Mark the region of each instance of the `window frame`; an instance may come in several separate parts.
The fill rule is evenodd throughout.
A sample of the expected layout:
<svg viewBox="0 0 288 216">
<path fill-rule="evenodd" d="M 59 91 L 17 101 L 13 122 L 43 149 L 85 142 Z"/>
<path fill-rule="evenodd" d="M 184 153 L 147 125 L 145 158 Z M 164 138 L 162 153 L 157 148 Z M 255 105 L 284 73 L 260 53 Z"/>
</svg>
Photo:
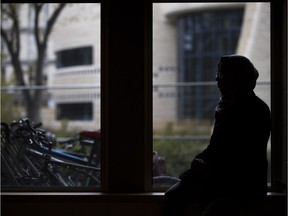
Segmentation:
<svg viewBox="0 0 288 216">
<path fill-rule="evenodd" d="M 36 189 L 23 189 L 10 190 L 2 195 L 2 201 L 17 200 L 19 195 L 27 196 L 30 201 L 37 200 L 39 194 L 43 195 L 40 201 L 50 200 L 51 196 L 63 195 L 74 201 L 85 194 L 89 197 L 103 193 L 147 193 L 152 192 L 152 86 L 152 1 L 142 0 L 135 5 L 131 0 L 123 2 L 113 2 L 101 0 L 101 7 L 101 72 L 101 120 L 102 146 L 101 150 L 102 164 L 102 178 L 101 193 L 95 193 L 95 189 L 91 188 L 50 188 L 42 190 Z M 271 73 L 272 117 L 272 143 L 278 143 L 272 145 L 272 184 L 271 191 L 282 191 L 282 187 L 276 183 L 279 179 L 287 177 L 282 174 L 284 154 L 281 158 L 283 148 L 287 145 L 287 133 L 284 129 L 287 124 L 287 111 L 285 107 L 287 102 L 287 61 L 286 57 L 287 41 L 287 30 L 285 26 L 286 21 L 287 5 L 286 0 L 280 1 L 270 1 L 271 5 L 271 69 L 274 73 Z M 127 13 L 123 13 L 131 3 L 134 8 Z M 119 165 L 126 168 L 119 173 Z M 133 76 L 133 84 L 129 86 L 130 81 Z M 281 13 L 277 12 L 277 8 L 282 8 Z M 131 127 L 123 127 L 122 122 Z M 155 3 L 165 2 L 160 0 L 154 1 Z M 119 23 L 125 23 L 124 26 L 119 27 Z M 66 194 L 62 192 L 76 192 Z M 285 23 L 280 25 L 274 23 Z"/>
<path fill-rule="evenodd" d="M 283 192 L 287 193 L 287 26 L 284 25 L 287 24 L 287 2 L 283 1 L 271 1 L 271 77 L 271 115 L 272 119 L 271 144 L 271 185 L 269 189 L 270 191 Z M 276 24 L 281 23 L 280 26 Z"/>
</svg>

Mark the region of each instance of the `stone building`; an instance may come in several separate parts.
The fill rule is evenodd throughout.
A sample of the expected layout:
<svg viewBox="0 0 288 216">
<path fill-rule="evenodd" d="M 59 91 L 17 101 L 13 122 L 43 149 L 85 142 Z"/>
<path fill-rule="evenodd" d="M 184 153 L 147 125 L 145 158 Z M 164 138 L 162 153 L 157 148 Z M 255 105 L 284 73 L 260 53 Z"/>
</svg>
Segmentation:
<svg viewBox="0 0 288 216">
<path fill-rule="evenodd" d="M 47 110 L 46 120 L 48 125 L 53 125 L 53 127 L 60 127 L 63 120 L 67 120 L 70 128 L 100 129 L 100 90 L 101 54 L 100 50 L 101 46 L 100 17 L 100 4 L 86 4 L 75 4 L 67 5 L 60 16 L 55 26 L 51 40 L 53 41 L 53 48 L 56 62 L 54 71 L 49 76 L 49 85 L 52 86 L 50 93 L 51 94 L 50 105 Z"/>
</svg>

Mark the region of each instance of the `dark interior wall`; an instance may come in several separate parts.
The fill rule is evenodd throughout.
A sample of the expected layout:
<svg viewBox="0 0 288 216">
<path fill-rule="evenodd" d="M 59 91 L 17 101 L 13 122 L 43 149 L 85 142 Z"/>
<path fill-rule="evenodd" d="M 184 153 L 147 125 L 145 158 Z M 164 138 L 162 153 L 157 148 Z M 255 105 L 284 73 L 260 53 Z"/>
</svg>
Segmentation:
<svg viewBox="0 0 288 216">
<path fill-rule="evenodd" d="M 33 196 L 29 195 L 15 196 L 5 197 L 1 209 L 1 215 L 6 216 L 22 215 L 37 216 L 39 215 L 44 216 L 62 216 L 66 215 L 73 216 L 89 216 L 93 215 L 102 216 L 136 216 L 158 216 L 162 215 L 163 207 L 163 195 L 159 193 L 160 194 L 91 194 L 65 195 L 55 194 L 46 196 L 35 194 Z M 253 216 L 287 216 L 287 197 L 284 195 L 274 194 L 268 196 L 266 200 L 262 203 L 255 206 L 254 205 L 252 210 L 244 210 L 248 213 L 243 215 L 251 215 L 252 211 L 254 212 Z M 196 215 L 193 208 L 188 208 L 185 215 Z M 239 209 L 231 209 L 237 213 Z M 231 215 L 235 215 L 232 211 Z"/>
<path fill-rule="evenodd" d="M 79 194 L 73 198 L 69 195 L 55 195 L 43 196 L 38 194 L 32 197 L 23 195 L 21 196 L 6 198 L 2 204 L 1 215 L 14 216 L 12 215 L 47 216 L 62 216 L 66 215 L 73 216 L 88 216 L 92 215 L 103 216 L 122 216 L 137 215 L 141 216 L 150 215 L 161 215 L 162 209 L 161 200 L 162 200 L 160 196 L 149 197 L 140 195 L 121 195 L 117 194 L 111 195 L 97 194 L 91 195 L 83 194 Z"/>
</svg>

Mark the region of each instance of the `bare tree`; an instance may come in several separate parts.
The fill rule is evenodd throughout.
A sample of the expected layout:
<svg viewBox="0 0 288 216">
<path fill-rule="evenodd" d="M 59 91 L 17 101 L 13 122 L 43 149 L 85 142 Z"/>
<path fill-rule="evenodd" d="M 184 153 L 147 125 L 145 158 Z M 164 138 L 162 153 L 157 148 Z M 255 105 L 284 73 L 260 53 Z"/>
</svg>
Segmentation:
<svg viewBox="0 0 288 216">
<path fill-rule="evenodd" d="M 1 36 L 8 50 L 14 70 L 17 83 L 15 85 L 22 86 L 27 86 L 28 84 L 24 78 L 24 70 L 20 58 L 21 43 L 20 36 L 20 20 L 21 18 L 19 14 L 22 4 L 1 4 L 2 18 L 2 22 L 5 21 L 9 26 L 5 26 L 1 25 Z M 35 62 L 35 66 L 31 72 L 34 78 L 34 85 L 43 85 L 44 79 L 43 69 L 46 51 L 47 49 L 47 43 L 53 27 L 62 10 L 63 10 L 66 4 L 64 3 L 59 3 L 55 8 L 49 17 L 45 26 L 40 28 L 40 21 L 39 23 L 40 16 L 43 11 L 44 3 L 36 3 L 30 5 L 33 9 L 35 15 L 34 18 L 34 26 L 33 33 L 35 40 L 37 53 Z M 27 113 L 27 117 L 36 122 L 40 122 L 40 109 L 42 98 L 42 90 L 29 91 L 31 90 L 23 90 L 22 93 L 25 103 Z"/>
</svg>

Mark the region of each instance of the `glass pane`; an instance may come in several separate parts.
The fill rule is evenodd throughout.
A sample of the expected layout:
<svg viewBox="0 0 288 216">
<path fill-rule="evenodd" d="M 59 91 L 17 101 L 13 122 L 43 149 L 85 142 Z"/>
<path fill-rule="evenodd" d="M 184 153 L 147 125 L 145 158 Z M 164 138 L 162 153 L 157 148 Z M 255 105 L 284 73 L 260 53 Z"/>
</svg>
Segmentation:
<svg viewBox="0 0 288 216">
<path fill-rule="evenodd" d="M 215 108 L 219 99 L 220 94 L 215 81 L 218 63 L 222 55 L 237 54 L 247 56 L 254 64 L 260 74 L 255 93 L 270 106 L 270 3 L 153 3 L 153 134 L 153 148 L 154 152 L 153 171 L 154 189 L 164 189 L 174 184 L 181 173 L 190 168 L 190 164 L 193 158 L 209 145 L 213 125 Z M 269 169 L 269 179 L 270 177 L 270 142 L 268 149 Z"/>
<path fill-rule="evenodd" d="M 100 3 L 87 4 L 61 4 L 2 4 L 2 15 L 1 24 L 7 35 L 7 41 L 3 36 L 1 42 L 1 63 L 1 160 L 2 164 L 1 175 L 1 184 L 3 188 L 8 187 L 94 187 L 99 188 L 101 184 L 101 166 L 100 143 L 101 139 L 100 80 L 101 71 L 100 46 Z M 13 20 L 9 12 L 19 15 L 20 46 L 19 57 L 11 55 L 10 51 L 17 52 L 17 32 L 13 27 Z M 52 27 L 45 45 L 45 35 L 51 23 L 49 21 L 57 9 L 61 7 L 59 15 Z M 38 24 L 39 45 L 38 49 L 34 32 L 37 17 L 39 18 Z M 11 39 L 14 44 L 9 45 Z M 35 12 L 39 10 L 39 16 Z"/>
</svg>

